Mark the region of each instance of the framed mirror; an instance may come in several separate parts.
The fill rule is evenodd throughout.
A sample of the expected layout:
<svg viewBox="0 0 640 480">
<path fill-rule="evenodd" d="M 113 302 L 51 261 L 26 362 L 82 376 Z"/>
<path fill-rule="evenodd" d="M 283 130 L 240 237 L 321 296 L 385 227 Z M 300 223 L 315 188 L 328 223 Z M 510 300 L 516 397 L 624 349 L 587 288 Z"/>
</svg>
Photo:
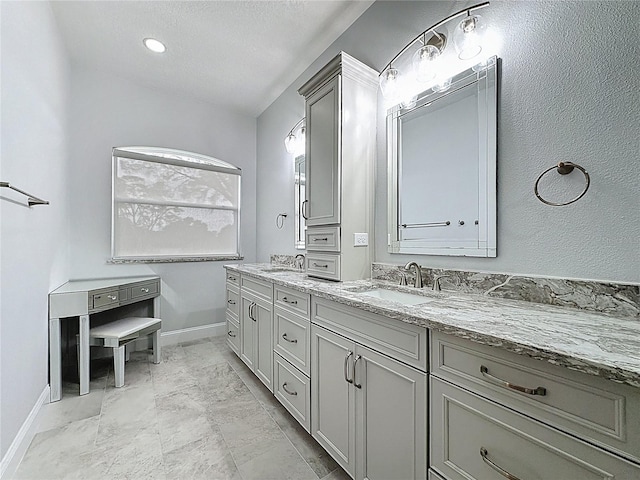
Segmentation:
<svg viewBox="0 0 640 480">
<path fill-rule="evenodd" d="M 306 223 L 303 215 L 302 214 L 302 203 L 305 198 L 305 186 L 306 182 L 305 171 L 305 155 L 300 155 L 295 158 L 295 163 L 294 182 L 295 186 L 294 195 L 294 236 L 294 247 L 297 249 L 305 249 L 305 239 Z"/>
<path fill-rule="evenodd" d="M 420 94 L 412 105 L 402 104 L 387 110 L 388 208 L 389 253 L 496 257 L 496 159 L 497 125 L 497 58 L 493 56 L 484 64 L 470 68 L 452 78 L 450 86 L 444 91 L 435 92 L 431 89 Z"/>
</svg>

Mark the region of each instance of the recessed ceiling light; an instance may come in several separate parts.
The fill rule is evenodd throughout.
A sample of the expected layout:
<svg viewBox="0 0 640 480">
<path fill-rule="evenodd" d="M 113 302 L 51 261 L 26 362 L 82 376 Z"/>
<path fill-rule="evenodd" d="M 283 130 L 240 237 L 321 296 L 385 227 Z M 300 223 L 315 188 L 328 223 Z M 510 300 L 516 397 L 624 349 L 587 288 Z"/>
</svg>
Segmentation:
<svg viewBox="0 0 640 480">
<path fill-rule="evenodd" d="M 145 38 L 143 41 L 144 45 L 150 50 L 156 53 L 163 53 L 166 51 L 166 47 L 163 43 L 158 40 L 151 38 Z"/>
</svg>

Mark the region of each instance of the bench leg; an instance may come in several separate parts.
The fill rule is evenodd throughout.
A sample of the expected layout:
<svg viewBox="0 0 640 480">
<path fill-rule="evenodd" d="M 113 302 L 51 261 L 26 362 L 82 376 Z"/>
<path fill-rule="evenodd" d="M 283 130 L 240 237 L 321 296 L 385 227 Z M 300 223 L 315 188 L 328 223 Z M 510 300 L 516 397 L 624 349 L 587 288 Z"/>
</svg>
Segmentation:
<svg viewBox="0 0 640 480">
<path fill-rule="evenodd" d="M 153 364 L 159 364 L 161 360 L 161 354 L 160 337 L 161 329 L 155 331 L 152 335 L 153 353 Z"/>
<path fill-rule="evenodd" d="M 125 357 L 125 346 L 121 346 L 119 347 L 114 347 L 113 350 L 114 361 L 115 383 L 115 387 L 118 388 L 124 386 L 124 379 Z"/>
<path fill-rule="evenodd" d="M 130 355 L 131 349 L 129 345 L 131 344 L 126 344 L 125 347 L 125 362 L 129 362 L 130 358 Z"/>
</svg>

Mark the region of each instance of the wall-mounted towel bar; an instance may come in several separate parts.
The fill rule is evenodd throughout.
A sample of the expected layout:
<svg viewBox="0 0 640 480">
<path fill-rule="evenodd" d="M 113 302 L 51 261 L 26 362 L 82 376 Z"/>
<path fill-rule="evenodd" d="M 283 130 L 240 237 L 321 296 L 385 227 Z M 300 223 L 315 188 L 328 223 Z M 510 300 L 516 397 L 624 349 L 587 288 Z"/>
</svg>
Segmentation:
<svg viewBox="0 0 640 480">
<path fill-rule="evenodd" d="M 24 191 L 13 186 L 8 182 L 0 182 L 0 187 L 7 188 L 11 189 L 24 195 L 28 197 L 28 206 L 39 205 L 48 205 L 49 201 L 44 200 L 34 196 Z"/>
<path fill-rule="evenodd" d="M 419 223 L 409 224 L 402 224 L 399 226 L 406 229 L 413 228 L 436 227 L 443 226 L 449 226 L 451 222 L 449 221 L 444 221 L 440 222 Z"/>
</svg>

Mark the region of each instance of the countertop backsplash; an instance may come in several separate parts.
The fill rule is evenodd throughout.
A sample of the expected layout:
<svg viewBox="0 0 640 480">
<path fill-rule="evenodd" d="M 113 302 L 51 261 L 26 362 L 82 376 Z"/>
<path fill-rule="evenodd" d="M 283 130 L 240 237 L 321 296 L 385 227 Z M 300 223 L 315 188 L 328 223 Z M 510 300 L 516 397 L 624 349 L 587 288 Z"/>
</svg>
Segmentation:
<svg viewBox="0 0 640 480">
<path fill-rule="evenodd" d="M 447 291 L 453 290 L 465 293 L 486 295 L 494 297 L 576 308 L 596 312 L 640 319 L 640 285 L 537 277 L 440 269 L 421 267 L 424 287 L 430 289 L 436 276 L 448 275 L 440 280 L 442 290 Z M 414 281 L 415 275 L 413 271 L 408 272 L 400 265 L 372 263 L 372 279 L 399 282 L 404 273 L 410 286 Z"/>
</svg>

